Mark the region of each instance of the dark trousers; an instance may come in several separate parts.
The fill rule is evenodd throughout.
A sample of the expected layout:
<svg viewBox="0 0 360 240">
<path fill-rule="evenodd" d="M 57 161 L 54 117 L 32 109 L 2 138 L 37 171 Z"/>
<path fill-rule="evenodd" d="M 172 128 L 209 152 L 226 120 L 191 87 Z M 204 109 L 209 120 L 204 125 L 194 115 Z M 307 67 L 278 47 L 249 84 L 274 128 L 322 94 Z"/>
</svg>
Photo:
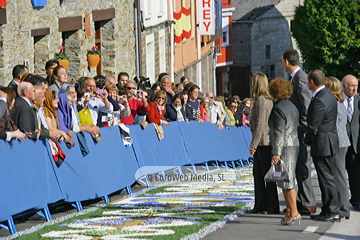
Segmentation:
<svg viewBox="0 0 360 240">
<path fill-rule="evenodd" d="M 298 208 L 309 207 L 316 205 L 315 196 L 312 183 L 311 176 L 311 169 L 312 159 L 310 155 L 310 147 L 306 147 L 303 143 L 304 137 L 304 133 L 299 130 L 298 138 L 299 136 L 300 149 L 297 162 L 296 169 L 296 178 L 298 185 L 297 202 L 298 200 Z"/>
<path fill-rule="evenodd" d="M 275 212 L 279 212 L 279 204 L 276 183 L 269 183 L 264 181 L 264 177 L 267 172 L 270 168 L 271 164 L 271 146 L 259 146 L 256 150 L 254 157 L 253 173 L 254 177 L 255 199 L 255 204 L 254 208 L 262 211 Z"/>
<path fill-rule="evenodd" d="M 359 205 L 360 203 L 360 156 L 355 153 L 352 146 L 351 145 L 348 149 L 346 156 L 346 168 L 348 173 L 351 196 L 350 203 L 353 205 Z"/>
<path fill-rule="evenodd" d="M 335 158 L 335 164 L 334 173 L 338 195 L 340 211 L 340 215 L 345 217 L 349 217 L 350 215 L 350 209 L 349 196 L 348 185 L 346 180 L 345 159 L 346 153 L 349 147 L 339 148 L 339 153 L 334 156 Z"/>
<path fill-rule="evenodd" d="M 322 197 L 322 213 L 329 215 L 334 215 L 339 214 L 339 205 L 337 187 L 333 169 L 335 169 L 335 160 L 336 160 L 334 156 L 322 157 L 316 156 L 318 157 L 313 157 L 313 159 L 317 173 L 320 188 Z"/>
</svg>

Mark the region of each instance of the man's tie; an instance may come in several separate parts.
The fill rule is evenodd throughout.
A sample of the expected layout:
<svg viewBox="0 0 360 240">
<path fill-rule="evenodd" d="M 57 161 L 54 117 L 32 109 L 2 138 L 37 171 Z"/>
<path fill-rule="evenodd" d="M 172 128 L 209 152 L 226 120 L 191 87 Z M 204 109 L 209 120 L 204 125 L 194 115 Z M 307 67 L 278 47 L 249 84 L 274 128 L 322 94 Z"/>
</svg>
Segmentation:
<svg viewBox="0 0 360 240">
<path fill-rule="evenodd" d="M 351 122 L 352 118 L 352 111 L 351 98 L 349 98 L 347 99 L 348 103 L 347 110 L 347 114 L 348 122 Z"/>
</svg>

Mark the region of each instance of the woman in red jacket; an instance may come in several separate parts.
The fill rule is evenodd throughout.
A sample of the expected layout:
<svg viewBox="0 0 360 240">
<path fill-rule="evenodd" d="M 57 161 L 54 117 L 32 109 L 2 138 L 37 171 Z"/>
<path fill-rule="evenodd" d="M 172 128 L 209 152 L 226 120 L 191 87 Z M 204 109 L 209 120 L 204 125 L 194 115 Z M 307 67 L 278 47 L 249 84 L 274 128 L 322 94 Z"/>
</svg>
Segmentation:
<svg viewBox="0 0 360 240">
<path fill-rule="evenodd" d="M 149 103 L 150 109 L 150 110 L 147 116 L 147 121 L 150 123 L 154 123 L 160 125 L 170 125 L 170 123 L 165 120 L 162 120 L 166 111 L 166 106 L 167 96 L 165 91 L 161 90 L 157 92 L 152 102 Z"/>
</svg>

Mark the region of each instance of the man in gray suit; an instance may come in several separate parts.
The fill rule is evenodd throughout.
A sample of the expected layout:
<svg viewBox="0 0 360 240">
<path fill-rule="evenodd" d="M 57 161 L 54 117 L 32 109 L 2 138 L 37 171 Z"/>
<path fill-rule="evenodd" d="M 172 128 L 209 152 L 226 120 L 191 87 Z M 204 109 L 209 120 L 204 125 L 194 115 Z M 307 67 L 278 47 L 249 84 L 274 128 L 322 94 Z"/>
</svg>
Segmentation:
<svg viewBox="0 0 360 240">
<path fill-rule="evenodd" d="M 282 58 L 282 65 L 285 71 L 292 75 L 291 81 L 293 88 L 293 93 L 290 100 L 297 108 L 299 112 L 299 122 L 298 133 L 300 145 L 300 150 L 297 162 L 296 171 L 296 177 L 298 185 L 297 203 L 299 211 L 302 215 L 308 215 L 316 212 L 316 205 L 314 192 L 311 179 L 311 168 L 312 160 L 310 154 L 310 148 L 302 144 L 307 128 L 307 112 L 311 99 L 312 93 L 309 89 L 307 83 L 307 74 L 300 69 L 300 57 L 298 51 L 293 49 L 285 51 Z"/>
<path fill-rule="evenodd" d="M 359 105 L 360 97 L 357 93 L 358 85 L 358 81 L 355 76 L 351 75 L 346 75 L 342 80 L 344 104 L 347 110 L 348 118 L 347 126 L 346 124 L 347 133 L 349 137 L 351 145 L 348 149 L 346 156 L 346 168 L 348 173 L 351 196 L 350 202 L 355 210 L 360 211 L 360 159 L 358 146 L 359 124 Z"/>
</svg>

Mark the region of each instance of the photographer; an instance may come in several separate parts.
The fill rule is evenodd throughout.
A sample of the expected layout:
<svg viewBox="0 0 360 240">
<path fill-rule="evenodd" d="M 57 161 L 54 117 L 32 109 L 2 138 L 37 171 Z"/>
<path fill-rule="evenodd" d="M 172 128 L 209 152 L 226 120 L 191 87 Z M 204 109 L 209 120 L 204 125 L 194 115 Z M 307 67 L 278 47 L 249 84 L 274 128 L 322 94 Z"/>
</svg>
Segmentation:
<svg viewBox="0 0 360 240">
<path fill-rule="evenodd" d="M 90 99 L 88 105 L 89 110 L 90 110 L 93 122 L 94 125 L 99 126 L 99 127 L 107 122 L 107 116 L 101 116 L 101 117 L 98 122 L 98 116 L 103 114 L 100 113 L 110 113 L 113 111 L 113 107 L 109 100 L 108 99 L 108 93 L 106 89 L 103 89 L 99 88 L 99 89 L 95 91 L 96 87 L 96 82 L 92 79 L 87 79 L 84 85 L 84 89 L 86 89 L 86 91 L 90 93 Z"/>
<path fill-rule="evenodd" d="M 118 110 L 115 110 L 115 105 L 114 107 L 114 111 L 111 113 L 107 113 L 108 119 L 108 126 L 115 126 L 122 122 L 121 121 L 123 116 L 128 117 L 131 113 L 127 99 L 127 95 L 119 96 L 118 93 L 118 89 L 115 84 L 110 84 L 105 87 L 105 88 L 108 92 L 109 96 L 108 97 L 112 99 L 115 103 L 117 106 Z M 112 104 L 114 105 L 113 101 Z"/>
<path fill-rule="evenodd" d="M 148 104 L 148 101 L 147 96 L 144 95 L 142 91 L 138 90 L 136 90 L 137 88 L 136 84 L 133 82 L 128 81 L 124 87 L 124 91 L 126 96 L 128 100 L 129 108 L 130 106 L 131 114 L 127 117 L 123 116 L 122 119 L 122 123 L 123 123 L 127 125 L 132 125 L 136 116 L 137 113 L 145 113 L 149 112 L 150 108 Z M 137 95 L 139 99 L 135 99 Z"/>
</svg>

